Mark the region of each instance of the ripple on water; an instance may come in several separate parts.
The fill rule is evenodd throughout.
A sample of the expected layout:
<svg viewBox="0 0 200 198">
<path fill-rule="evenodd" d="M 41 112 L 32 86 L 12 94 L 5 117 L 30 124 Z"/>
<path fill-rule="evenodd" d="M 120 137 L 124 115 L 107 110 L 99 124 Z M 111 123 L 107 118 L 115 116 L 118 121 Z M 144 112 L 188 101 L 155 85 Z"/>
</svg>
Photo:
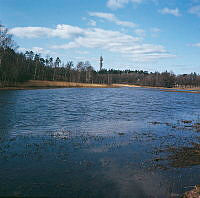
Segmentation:
<svg viewBox="0 0 200 198">
<path fill-rule="evenodd" d="M 200 119 L 200 95 L 196 94 L 161 92 L 155 89 L 133 88 L 105 89 L 70 88 L 66 89 L 32 90 L 0 92 L 0 176 L 5 179 L 0 181 L 0 196 L 28 196 L 79 197 L 164 197 L 180 194 L 185 190 L 185 186 L 196 185 L 199 181 L 200 170 L 199 153 L 199 136 L 197 124 Z"/>
</svg>

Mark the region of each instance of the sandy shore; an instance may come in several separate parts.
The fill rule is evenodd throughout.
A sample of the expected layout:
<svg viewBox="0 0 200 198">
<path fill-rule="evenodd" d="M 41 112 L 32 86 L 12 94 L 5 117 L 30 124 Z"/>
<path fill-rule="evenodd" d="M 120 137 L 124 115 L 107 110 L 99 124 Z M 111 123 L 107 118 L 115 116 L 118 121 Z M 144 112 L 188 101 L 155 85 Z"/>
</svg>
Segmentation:
<svg viewBox="0 0 200 198">
<path fill-rule="evenodd" d="M 110 88 L 129 87 L 133 87 L 150 88 L 159 89 L 160 91 L 173 92 L 195 93 L 200 93 L 200 87 L 190 88 L 179 88 L 181 87 L 175 88 L 169 88 L 157 87 L 143 86 L 124 84 L 110 84 L 112 85 L 104 84 L 100 84 L 82 83 L 67 82 L 57 81 L 44 81 L 34 80 L 30 80 L 30 81 L 23 83 L 17 83 L 15 86 L 0 88 L 0 90 L 21 90 L 40 89 L 44 89 L 63 88 Z"/>
</svg>

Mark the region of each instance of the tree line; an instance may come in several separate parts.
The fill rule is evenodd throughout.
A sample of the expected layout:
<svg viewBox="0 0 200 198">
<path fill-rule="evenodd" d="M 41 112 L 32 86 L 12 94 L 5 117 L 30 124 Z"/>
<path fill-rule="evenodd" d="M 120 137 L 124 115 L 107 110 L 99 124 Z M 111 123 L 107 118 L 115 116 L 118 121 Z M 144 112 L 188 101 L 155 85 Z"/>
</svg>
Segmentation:
<svg viewBox="0 0 200 198">
<path fill-rule="evenodd" d="M 38 80 L 61 81 L 73 82 L 88 83 L 111 84 L 115 83 L 132 84 L 145 86 L 162 87 L 200 87 L 200 75 L 194 72 L 190 74 L 176 75 L 171 72 L 166 71 L 164 72 L 149 72 L 141 70 L 125 70 L 103 69 L 99 71 L 95 71 L 95 70 L 89 61 L 82 62 L 82 60 L 75 65 L 71 60 L 64 64 L 59 57 L 55 58 L 49 56 L 43 57 L 39 54 L 35 53 L 32 51 L 27 51 L 24 53 L 20 53 L 16 51 L 17 47 L 16 43 L 12 40 L 12 35 L 8 33 L 8 29 L 1 25 L 0 26 L 0 86 L 8 86 L 13 85 L 19 82 L 24 82 L 30 80 Z"/>
</svg>

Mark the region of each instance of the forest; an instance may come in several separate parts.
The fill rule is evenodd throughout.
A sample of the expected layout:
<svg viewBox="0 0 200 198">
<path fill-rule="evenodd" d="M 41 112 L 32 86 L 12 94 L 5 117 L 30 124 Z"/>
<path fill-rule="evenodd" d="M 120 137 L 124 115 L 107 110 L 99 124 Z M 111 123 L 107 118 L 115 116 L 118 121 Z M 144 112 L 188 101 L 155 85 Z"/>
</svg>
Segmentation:
<svg viewBox="0 0 200 198">
<path fill-rule="evenodd" d="M 49 56 L 43 57 L 39 54 L 35 53 L 32 51 L 27 51 L 24 53 L 19 53 L 17 50 L 17 45 L 14 41 L 12 36 L 9 32 L 7 28 L 0 24 L 0 87 L 12 86 L 19 82 L 24 82 L 30 80 L 37 80 L 60 81 L 88 83 L 111 84 L 117 83 L 124 84 L 131 84 L 144 86 L 161 87 L 165 87 L 169 88 L 174 87 L 200 87 L 200 75 L 194 72 L 190 74 L 175 75 L 173 72 L 164 71 L 166 72 L 151 72 L 140 70 L 127 70 L 103 69 L 99 71 L 95 71 L 95 70 L 89 61 L 82 62 L 82 60 L 76 64 L 69 60 L 67 63 L 62 62 L 59 57 L 55 58 Z"/>
</svg>

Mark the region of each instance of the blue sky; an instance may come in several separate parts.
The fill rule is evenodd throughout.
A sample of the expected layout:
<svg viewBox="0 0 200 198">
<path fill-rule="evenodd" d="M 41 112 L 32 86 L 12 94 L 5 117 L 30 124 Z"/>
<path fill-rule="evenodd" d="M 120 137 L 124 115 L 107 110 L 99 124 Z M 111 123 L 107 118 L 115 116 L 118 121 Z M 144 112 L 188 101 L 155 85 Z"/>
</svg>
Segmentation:
<svg viewBox="0 0 200 198">
<path fill-rule="evenodd" d="M 95 0 L 0 0 L 0 19 L 2 24 L 9 28 L 19 46 L 21 51 L 32 50 L 44 56 L 48 55 L 54 57 L 58 56 L 65 62 L 72 60 L 75 64 L 79 61 L 90 61 L 95 69 L 99 69 L 99 56 L 104 55 L 104 68 L 125 69 L 138 69 L 150 71 L 173 71 L 177 74 L 195 72 L 200 73 L 200 0 Z"/>
</svg>

